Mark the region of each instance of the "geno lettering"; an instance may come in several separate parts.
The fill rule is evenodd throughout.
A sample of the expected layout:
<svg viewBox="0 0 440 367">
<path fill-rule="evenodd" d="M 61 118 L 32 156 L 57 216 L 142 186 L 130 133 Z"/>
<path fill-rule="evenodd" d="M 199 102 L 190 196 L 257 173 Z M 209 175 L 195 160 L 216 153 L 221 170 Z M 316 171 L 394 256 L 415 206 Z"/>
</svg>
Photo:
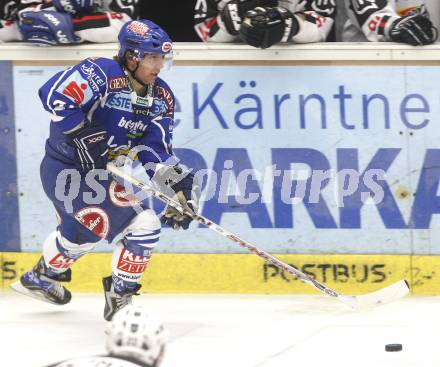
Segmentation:
<svg viewBox="0 0 440 367">
<path fill-rule="evenodd" d="M 129 89 L 128 84 L 128 79 L 125 77 L 120 77 L 118 78 L 114 78 L 109 81 L 109 87 L 110 91 L 119 91 L 127 89 Z"/>
</svg>

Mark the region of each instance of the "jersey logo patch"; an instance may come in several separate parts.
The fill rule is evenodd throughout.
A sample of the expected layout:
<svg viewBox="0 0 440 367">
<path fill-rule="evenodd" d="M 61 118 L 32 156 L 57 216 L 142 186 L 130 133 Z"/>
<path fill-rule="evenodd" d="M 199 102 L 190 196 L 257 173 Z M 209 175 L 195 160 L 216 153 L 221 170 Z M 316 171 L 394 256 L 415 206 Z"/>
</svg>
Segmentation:
<svg viewBox="0 0 440 367">
<path fill-rule="evenodd" d="M 97 207 L 88 207 L 78 211 L 75 215 L 75 219 L 91 231 L 100 237 L 105 239 L 108 235 L 110 226 L 108 214 L 102 209 Z"/>
<path fill-rule="evenodd" d="M 110 184 L 109 191 L 110 198 L 113 204 L 119 207 L 130 207 L 140 205 L 141 201 L 132 193 L 128 193 L 124 187 L 115 181 Z"/>
<path fill-rule="evenodd" d="M 93 98 L 93 92 L 86 80 L 84 79 L 78 71 L 74 71 L 57 89 L 57 91 L 70 99 L 74 102 L 80 105 L 87 102 Z"/>
<path fill-rule="evenodd" d="M 81 104 L 84 100 L 85 95 L 83 91 L 87 89 L 87 87 L 86 83 L 83 83 L 79 86 L 75 81 L 71 81 L 66 87 L 63 91 L 63 94 L 72 99 L 78 104 Z"/>
</svg>

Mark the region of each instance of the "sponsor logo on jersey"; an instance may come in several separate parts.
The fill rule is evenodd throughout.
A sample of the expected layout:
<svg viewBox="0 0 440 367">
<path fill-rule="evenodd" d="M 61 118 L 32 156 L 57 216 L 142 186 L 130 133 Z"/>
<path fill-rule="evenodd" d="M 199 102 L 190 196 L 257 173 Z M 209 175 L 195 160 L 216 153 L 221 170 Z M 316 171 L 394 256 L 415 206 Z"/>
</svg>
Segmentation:
<svg viewBox="0 0 440 367">
<path fill-rule="evenodd" d="M 136 134 L 139 132 L 145 132 L 147 128 L 147 124 L 146 124 L 140 120 L 138 121 L 134 121 L 125 119 L 125 117 L 122 117 L 119 122 L 117 126 L 127 130 L 132 134 Z"/>
<path fill-rule="evenodd" d="M 124 90 L 129 90 L 128 79 L 127 77 L 117 77 L 119 78 L 114 78 L 110 79 L 109 84 L 109 90 L 110 92 L 114 92 Z"/>
<path fill-rule="evenodd" d="M 138 274 L 142 274 L 145 270 L 148 264 L 151 254 L 151 249 L 150 254 L 146 256 L 142 256 L 136 255 L 124 248 L 121 253 L 117 265 L 117 269 L 123 271 L 127 273 Z"/>
<path fill-rule="evenodd" d="M 172 43 L 168 42 L 164 42 L 162 45 L 162 51 L 165 53 L 169 53 L 172 49 L 173 48 Z"/>
<path fill-rule="evenodd" d="M 126 93 L 117 93 L 113 95 L 110 95 L 106 103 L 106 106 L 110 108 L 114 108 L 115 109 L 132 113 L 133 111 L 131 103 L 130 95 Z"/>
<path fill-rule="evenodd" d="M 153 102 L 153 104 L 151 108 L 151 115 L 156 117 L 162 114 L 165 115 L 168 113 L 169 113 L 168 108 L 169 108 L 165 101 L 163 99 L 159 99 L 155 98 Z"/>
<path fill-rule="evenodd" d="M 87 79 L 89 82 L 89 84 L 94 92 L 99 92 L 99 87 L 100 87 L 106 84 L 105 83 L 101 76 L 97 74 L 93 65 L 92 66 L 88 66 L 84 64 L 82 65 L 81 65 L 80 69 L 83 74 Z"/>
<path fill-rule="evenodd" d="M 140 205 L 141 201 L 132 193 L 128 193 L 124 187 L 115 181 L 112 181 L 109 187 L 109 195 L 111 200 L 113 204 L 119 207 L 130 207 Z"/>
<path fill-rule="evenodd" d="M 127 27 L 130 31 L 141 36 L 145 36 L 148 32 L 150 29 L 147 25 L 141 22 L 137 21 L 132 21 Z"/>
<path fill-rule="evenodd" d="M 78 71 L 75 71 L 60 84 L 56 91 L 62 94 L 70 99 L 77 104 L 82 104 L 86 103 L 92 99 L 93 95 L 92 90 L 87 82 L 81 75 Z"/>
<path fill-rule="evenodd" d="M 66 87 L 63 91 L 63 94 L 70 98 L 75 102 L 80 105 L 84 100 L 85 95 L 84 90 L 88 89 L 87 88 L 87 84 L 85 83 L 81 83 L 81 85 L 78 85 L 76 81 L 71 81 Z"/>
<path fill-rule="evenodd" d="M 172 117 L 174 113 L 174 100 L 173 96 L 171 92 L 165 88 L 160 86 L 156 86 L 155 91 L 155 97 L 156 97 L 165 101 L 166 107 L 166 114 L 164 109 L 163 108 L 161 112 L 159 112 L 164 114 L 164 116 L 168 116 Z"/>
<path fill-rule="evenodd" d="M 108 236 L 110 224 L 109 223 L 109 218 L 107 214 L 103 209 L 96 207 L 89 207 L 82 209 L 75 214 L 75 219 L 91 231 L 100 237 L 105 239 Z"/>
<path fill-rule="evenodd" d="M 49 261 L 49 265 L 54 268 L 59 269 L 67 269 L 71 267 L 71 266 L 75 261 L 75 259 L 73 259 L 66 257 L 63 254 L 59 253 L 56 256 Z"/>
</svg>

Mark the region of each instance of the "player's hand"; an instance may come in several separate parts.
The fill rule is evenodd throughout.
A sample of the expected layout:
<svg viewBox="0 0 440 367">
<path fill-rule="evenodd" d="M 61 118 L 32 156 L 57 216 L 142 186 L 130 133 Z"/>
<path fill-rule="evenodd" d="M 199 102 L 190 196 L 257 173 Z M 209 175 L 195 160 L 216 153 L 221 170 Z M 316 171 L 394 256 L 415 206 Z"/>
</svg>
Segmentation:
<svg viewBox="0 0 440 367">
<path fill-rule="evenodd" d="M 266 8 L 261 8 L 259 7 L 246 13 L 240 29 L 240 37 L 245 43 L 258 48 L 267 48 L 277 43 L 289 41 L 299 30 L 299 23 L 296 17 L 288 10 L 280 7 Z"/>
<path fill-rule="evenodd" d="M 68 136 L 67 143 L 75 149 L 76 166 L 81 172 L 85 173 L 94 169 L 105 169 L 108 161 L 108 136 L 106 131 L 104 128 L 97 126 L 86 126 L 67 135 Z"/>
<path fill-rule="evenodd" d="M 178 167 L 172 167 L 175 169 L 180 170 L 178 173 L 180 180 L 171 184 L 170 187 L 175 193 L 174 197 L 181 205 L 185 209 L 193 213 L 197 213 L 199 204 L 200 194 L 200 187 L 196 177 L 191 173 L 185 173 Z M 193 219 L 191 216 L 182 213 L 172 206 L 168 205 L 164 213 L 161 218 L 161 222 L 177 230 L 181 228 L 188 229 L 189 225 Z"/>
<path fill-rule="evenodd" d="M 277 6 L 278 2 L 277 0 L 231 0 L 226 3 L 220 14 L 221 19 L 225 26 L 227 31 L 232 35 L 238 35 L 244 14 L 248 11 L 253 9 L 257 7 L 270 7 Z"/>
<path fill-rule="evenodd" d="M 438 35 L 438 31 L 429 18 L 427 13 L 423 11 L 423 7 L 421 7 L 409 13 L 409 14 L 394 21 L 390 28 L 389 35 L 390 40 L 395 42 L 406 43 L 414 46 L 431 44 L 437 40 Z"/>
</svg>

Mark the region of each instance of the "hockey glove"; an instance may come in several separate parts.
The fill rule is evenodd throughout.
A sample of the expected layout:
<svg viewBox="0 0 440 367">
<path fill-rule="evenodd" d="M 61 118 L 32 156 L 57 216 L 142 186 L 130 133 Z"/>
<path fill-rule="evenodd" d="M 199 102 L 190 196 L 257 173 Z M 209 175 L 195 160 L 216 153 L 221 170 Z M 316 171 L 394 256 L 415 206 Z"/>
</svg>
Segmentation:
<svg viewBox="0 0 440 367">
<path fill-rule="evenodd" d="M 427 13 L 423 13 L 423 7 L 420 7 L 404 16 L 398 19 L 393 22 L 390 28 L 389 35 L 390 40 L 395 42 L 406 43 L 414 46 L 431 44 L 437 40 L 438 35 L 438 31 L 429 18 Z"/>
<path fill-rule="evenodd" d="M 277 6 L 278 2 L 277 0 L 232 0 L 227 2 L 220 14 L 221 19 L 225 26 L 227 31 L 232 35 L 238 35 L 244 14 L 248 11 L 253 9 L 257 7 L 270 7 Z"/>
<path fill-rule="evenodd" d="M 59 12 L 67 13 L 73 16 L 91 13 L 94 11 L 95 7 L 94 0 L 53 0 L 53 4 Z"/>
<path fill-rule="evenodd" d="M 51 11 L 42 10 L 40 11 L 24 11 L 19 14 L 19 19 L 18 26 L 24 41 L 45 45 L 68 44 L 75 43 L 80 39 L 74 35 L 72 20 L 68 14 Z"/>
<path fill-rule="evenodd" d="M 296 17 L 289 11 L 281 7 L 267 8 L 261 8 L 259 7 L 246 13 L 240 31 L 240 36 L 243 41 L 248 44 L 255 47 L 264 49 L 270 47 L 276 43 L 289 41 L 292 37 L 298 33 L 299 29 L 299 23 Z"/>
<path fill-rule="evenodd" d="M 172 189 L 174 199 L 175 199 L 181 204 L 183 208 L 187 209 L 194 213 L 197 213 L 201 193 L 200 191 L 200 187 L 195 176 L 189 172 L 185 172 L 178 166 L 162 168 L 152 179 L 162 187 L 167 186 Z M 190 223 L 193 219 L 189 216 L 182 213 L 172 206 L 168 205 L 164 213 L 161 218 L 161 222 L 171 227 L 177 231 L 179 228 L 188 229 Z M 165 192 L 170 190 L 161 190 Z"/>
<path fill-rule="evenodd" d="M 108 161 L 108 143 L 107 145 L 108 138 L 106 130 L 98 126 L 86 126 L 67 135 L 67 143 L 74 148 L 76 162 L 76 166 L 80 172 L 85 173 L 94 169 L 105 169 Z"/>
</svg>

